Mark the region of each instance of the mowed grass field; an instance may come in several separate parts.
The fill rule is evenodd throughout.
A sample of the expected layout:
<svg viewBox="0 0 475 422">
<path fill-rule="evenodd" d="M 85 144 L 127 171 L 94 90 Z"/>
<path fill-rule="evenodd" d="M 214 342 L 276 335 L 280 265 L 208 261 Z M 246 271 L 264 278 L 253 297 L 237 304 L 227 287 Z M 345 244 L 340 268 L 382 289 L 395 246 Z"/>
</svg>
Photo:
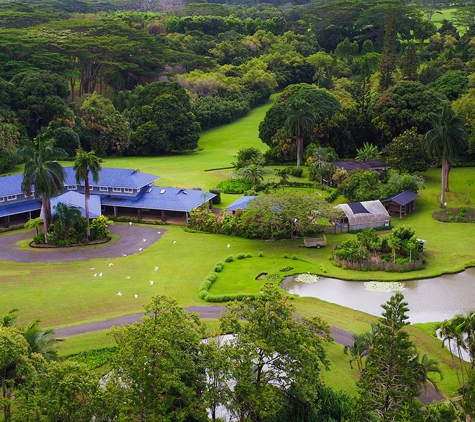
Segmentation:
<svg viewBox="0 0 475 422">
<path fill-rule="evenodd" d="M 443 273 L 459 271 L 475 262 L 474 248 L 475 224 L 441 223 L 432 219 L 431 214 L 438 209 L 440 193 L 440 169 L 431 169 L 425 175 L 427 188 L 420 192 L 416 212 L 403 219 L 393 219 L 393 225 L 406 224 L 414 228 L 418 237 L 426 240 L 428 266 L 424 270 L 403 274 L 379 272 L 356 272 L 334 267 L 329 259 L 334 245 L 353 235 L 328 235 L 328 246 L 319 250 L 300 248 L 301 240 L 265 241 L 187 232 L 179 226 L 160 226 L 157 230 L 167 230 L 161 240 L 138 254 L 113 259 L 51 264 L 0 262 L 0 312 L 4 313 L 13 308 L 20 309 L 20 326 L 37 319 L 42 320 L 42 326 L 54 328 L 141 312 L 152 296 L 160 294 L 174 297 L 181 306 L 208 305 L 198 297 L 199 284 L 213 271 L 216 263 L 223 262 L 230 255 L 249 253 L 252 257 L 226 264 L 210 292 L 214 294 L 237 292 L 257 294 L 263 282 L 254 280 L 260 272 L 277 273 L 284 267 L 293 266 L 292 272 L 307 272 L 354 280 L 395 280 L 432 277 Z M 209 189 L 228 176 L 230 166 L 239 148 L 253 146 L 265 151 L 266 146 L 258 139 L 258 127 L 271 103 L 254 110 L 246 117 L 232 124 L 202 133 L 198 152 L 168 157 L 128 158 L 108 158 L 103 165 L 137 169 L 161 176 L 156 185 Z M 370 321 L 376 317 L 313 298 L 296 298 L 292 299 L 300 315 L 322 317 L 332 325 L 358 333 L 368 330 Z M 428 352 L 441 362 L 446 379 L 440 384 L 443 391 L 450 396 L 456 391 L 454 378 L 450 371 L 450 355 L 440 347 L 440 342 L 429 334 L 426 326 L 410 328 L 411 334 L 421 346 L 421 354 Z M 351 373 L 341 346 L 335 345 L 329 348 L 330 359 L 334 362 L 333 371 L 324 376 L 330 385 L 354 392 L 353 384 L 349 385 L 349 378 L 357 379 L 356 371 Z M 469 180 L 475 180 L 475 168 L 453 169 L 450 175 L 451 189 L 446 198 L 449 207 L 464 206 L 467 200 Z M 104 331 L 75 337 L 65 341 L 62 347 L 62 354 L 112 345 L 113 341 Z M 225 205 L 231 202 L 237 197 L 225 195 Z M 94 273 L 103 272 L 103 277 L 93 277 Z M 208 323 L 216 331 L 216 321 Z M 18 250 L 24 248 L 25 244 L 18 244 Z"/>
</svg>

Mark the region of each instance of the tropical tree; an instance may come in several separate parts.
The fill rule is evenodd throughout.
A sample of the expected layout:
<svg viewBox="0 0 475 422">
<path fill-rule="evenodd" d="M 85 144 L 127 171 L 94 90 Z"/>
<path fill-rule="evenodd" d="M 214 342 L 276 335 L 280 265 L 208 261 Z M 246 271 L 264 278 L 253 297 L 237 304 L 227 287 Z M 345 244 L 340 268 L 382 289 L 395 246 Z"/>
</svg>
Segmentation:
<svg viewBox="0 0 475 422">
<path fill-rule="evenodd" d="M 430 375 L 433 374 L 438 374 L 441 381 L 443 377 L 442 371 L 439 365 L 438 361 L 432 358 L 427 354 L 421 355 L 416 351 L 414 358 L 417 363 L 415 376 L 420 384 L 420 388 L 421 392 L 424 391 L 427 396 L 429 394 L 428 390 L 429 386 L 433 386 L 437 392 L 438 390 L 436 379 Z"/>
<path fill-rule="evenodd" d="M 57 353 L 59 345 L 62 340 L 55 338 L 55 331 L 51 329 L 42 330 L 39 326 L 40 320 L 37 320 L 30 323 L 21 330 L 29 346 L 29 353 L 39 353 L 47 361 L 55 360 L 59 357 Z"/>
<path fill-rule="evenodd" d="M 357 149 L 357 153 L 356 160 L 363 161 L 373 160 L 378 158 L 380 154 L 378 151 L 378 147 L 370 143 L 366 142 L 365 141 L 362 148 Z"/>
<path fill-rule="evenodd" d="M 35 229 L 37 234 L 39 234 L 39 228 L 43 223 L 43 219 L 42 217 L 38 217 L 29 220 L 24 224 L 24 228 L 29 229 Z"/>
<path fill-rule="evenodd" d="M 295 99 L 289 103 L 287 109 L 287 119 L 285 125 L 291 136 L 295 136 L 296 141 L 297 159 L 297 168 L 300 168 L 301 159 L 303 152 L 303 141 L 304 137 L 310 135 L 313 131 L 316 120 L 316 116 L 313 111 L 311 106 L 304 100 Z"/>
<path fill-rule="evenodd" d="M 0 327 L 15 327 L 18 316 L 19 309 L 13 309 L 8 312 L 0 317 Z"/>
<path fill-rule="evenodd" d="M 99 158 L 96 156 L 94 151 L 86 152 L 80 148 L 76 152 L 76 158 L 74 164 L 76 182 L 79 184 L 83 181 L 85 186 L 84 192 L 85 200 L 85 215 L 87 222 L 87 237 L 90 238 L 89 204 L 90 192 L 89 174 L 91 175 L 94 182 L 98 183 L 100 170 L 101 168 Z"/>
<path fill-rule="evenodd" d="M 271 420 L 281 412 L 291 400 L 296 398 L 311 407 L 316 406 L 317 388 L 321 383 L 319 375 L 321 368 L 328 368 L 328 362 L 324 344 L 332 341 L 328 324 L 317 317 L 311 319 L 303 318 L 297 322 L 293 315 L 294 309 L 289 298 L 283 295 L 275 286 L 267 285 L 262 288 L 262 294 L 255 298 L 248 298 L 230 303 L 225 314 L 220 317 L 221 329 L 225 332 L 233 332 L 234 336 L 226 346 L 230 363 L 230 376 L 235 382 L 229 407 L 240 419 L 254 422 Z"/>
<path fill-rule="evenodd" d="M 237 170 L 236 170 L 235 174 L 244 181 L 250 183 L 254 187 L 260 182 L 264 180 L 264 176 L 267 174 L 271 174 L 272 170 L 258 164 L 250 164 Z"/>
<path fill-rule="evenodd" d="M 468 134 L 464 128 L 465 122 L 465 118 L 456 114 L 450 104 L 444 104 L 442 111 L 439 115 L 431 111 L 428 115 L 430 119 L 432 127 L 424 136 L 423 138 L 431 158 L 440 159 L 442 164 L 441 185 L 441 206 L 445 206 L 445 192 L 449 190 L 449 174 L 453 158 L 467 150 Z"/>
<path fill-rule="evenodd" d="M 367 357 L 371 350 L 374 336 L 373 332 L 367 332 L 360 335 L 353 334 L 353 344 L 344 346 L 344 354 L 350 354 L 351 358 L 349 360 L 350 368 L 353 369 L 353 362 L 356 362 L 358 371 L 361 373 L 364 368 L 364 361 L 363 359 Z"/>
<path fill-rule="evenodd" d="M 26 147 L 21 150 L 21 154 L 26 158 L 26 163 L 24 168 L 22 184 L 22 189 L 27 197 L 31 197 L 34 189 L 34 195 L 37 199 L 41 198 L 44 224 L 43 229 L 46 237 L 51 221 L 52 215 L 50 199 L 58 195 L 63 191 L 65 175 L 64 169 L 57 159 L 65 156 L 64 151 L 55 147 L 52 141 L 37 142 L 36 148 Z"/>
<path fill-rule="evenodd" d="M 80 210 L 76 208 L 71 207 L 63 203 L 59 202 L 54 208 L 56 212 L 52 219 L 52 222 L 54 226 L 54 233 L 57 235 L 61 235 L 64 241 L 67 241 L 73 229 L 79 226 L 82 221 L 82 215 Z"/>
</svg>

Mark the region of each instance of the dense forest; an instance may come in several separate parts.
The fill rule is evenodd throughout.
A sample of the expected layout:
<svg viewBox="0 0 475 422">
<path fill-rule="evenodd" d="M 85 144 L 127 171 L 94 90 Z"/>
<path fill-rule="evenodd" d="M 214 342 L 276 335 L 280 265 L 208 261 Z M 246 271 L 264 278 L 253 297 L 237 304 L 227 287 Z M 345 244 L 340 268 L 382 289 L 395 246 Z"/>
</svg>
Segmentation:
<svg viewBox="0 0 475 422">
<path fill-rule="evenodd" d="M 429 19 L 443 3 L 407 4 L 397 1 L 337 1 L 319 3 L 293 4 L 280 2 L 260 4 L 189 3 L 181 5 L 154 2 L 114 1 L 106 2 L 56 1 L 0 2 L 0 152 L 0 171 L 5 172 L 18 161 L 18 148 L 36 141 L 52 139 L 72 155 L 79 145 L 100 155 L 156 155 L 196 149 L 200 131 L 233 121 L 267 100 L 272 93 L 293 84 L 311 84 L 319 93 L 312 96 L 300 93 L 300 100 L 321 111 L 317 124 L 303 139 L 303 148 L 310 146 L 331 147 L 340 158 L 352 158 L 365 142 L 382 148 L 414 128 L 418 135 L 431 129 L 428 112 L 440 113 L 447 102 L 465 118 L 468 132 L 475 128 L 473 78 L 473 60 L 475 53 L 472 38 L 475 9 L 469 4 L 454 13 L 454 22 L 444 20 L 437 26 Z M 271 147 L 266 156 L 268 162 L 294 161 L 296 148 L 291 136 L 274 123 L 283 116 L 275 111 L 261 124 L 261 139 Z M 465 165 L 473 161 L 471 154 L 464 154 Z M 471 136 L 466 150 L 471 153 L 473 148 Z M 329 103 L 338 103 L 338 110 L 331 108 Z M 320 107 L 323 97 L 331 100 Z"/>
</svg>

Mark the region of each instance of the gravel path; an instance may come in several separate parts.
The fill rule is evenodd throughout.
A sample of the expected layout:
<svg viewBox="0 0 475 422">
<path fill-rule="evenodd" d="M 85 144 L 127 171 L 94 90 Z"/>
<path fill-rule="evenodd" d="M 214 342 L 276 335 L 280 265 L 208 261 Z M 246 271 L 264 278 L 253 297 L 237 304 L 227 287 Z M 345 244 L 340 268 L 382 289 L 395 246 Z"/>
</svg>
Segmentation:
<svg viewBox="0 0 475 422">
<path fill-rule="evenodd" d="M 8 233 L 0 236 L 0 260 L 18 262 L 67 262 L 91 260 L 91 259 L 114 258 L 119 257 L 123 254 L 131 255 L 140 252 L 139 248 L 145 249 L 160 239 L 166 230 L 160 227 L 147 227 L 135 225 L 125 225 L 121 224 L 109 226 L 109 230 L 114 234 L 119 236 L 119 240 L 113 243 L 109 243 L 96 247 L 46 248 L 37 248 L 21 249 L 16 246 L 17 242 L 32 238 L 35 232 L 33 231 L 17 233 Z"/>
</svg>

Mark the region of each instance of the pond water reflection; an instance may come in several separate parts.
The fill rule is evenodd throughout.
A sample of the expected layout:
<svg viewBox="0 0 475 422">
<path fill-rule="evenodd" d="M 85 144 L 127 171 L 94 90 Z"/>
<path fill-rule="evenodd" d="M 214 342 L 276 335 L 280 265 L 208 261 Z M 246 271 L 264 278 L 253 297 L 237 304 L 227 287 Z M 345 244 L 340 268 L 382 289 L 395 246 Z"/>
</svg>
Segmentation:
<svg viewBox="0 0 475 422">
<path fill-rule="evenodd" d="M 403 282 L 404 288 L 402 292 L 409 305 L 409 311 L 410 323 L 438 321 L 451 318 L 458 313 L 467 313 L 475 308 L 475 267 L 457 274 L 446 275 L 435 278 Z M 324 277 L 320 277 L 318 282 L 310 284 L 295 282 L 293 276 L 285 278 L 280 284 L 283 289 L 291 293 L 303 296 L 313 297 L 378 316 L 380 316 L 382 311 L 380 305 L 388 300 L 395 292 L 389 292 L 369 291 L 365 290 L 364 282 L 347 281 Z"/>
</svg>

